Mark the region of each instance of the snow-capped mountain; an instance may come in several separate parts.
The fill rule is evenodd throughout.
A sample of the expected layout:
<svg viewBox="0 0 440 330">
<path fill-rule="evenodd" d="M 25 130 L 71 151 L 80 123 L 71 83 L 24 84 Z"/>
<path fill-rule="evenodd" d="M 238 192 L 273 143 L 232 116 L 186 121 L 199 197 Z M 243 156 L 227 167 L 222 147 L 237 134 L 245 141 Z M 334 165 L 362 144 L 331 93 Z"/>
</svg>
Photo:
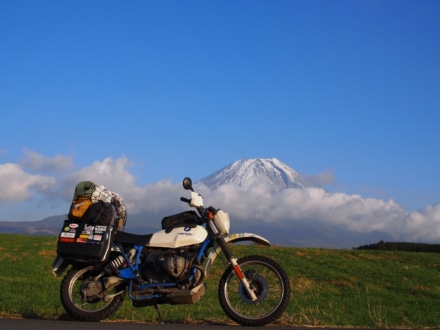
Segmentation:
<svg viewBox="0 0 440 330">
<path fill-rule="evenodd" d="M 275 158 L 269 159 L 253 158 L 251 159 L 242 159 L 235 162 L 200 180 L 199 182 L 212 189 L 214 189 L 220 186 L 231 183 L 235 184 L 246 189 L 254 185 L 263 183 L 268 185 L 274 191 L 280 191 L 287 188 L 301 188 L 320 187 L 284 163 Z"/>
</svg>

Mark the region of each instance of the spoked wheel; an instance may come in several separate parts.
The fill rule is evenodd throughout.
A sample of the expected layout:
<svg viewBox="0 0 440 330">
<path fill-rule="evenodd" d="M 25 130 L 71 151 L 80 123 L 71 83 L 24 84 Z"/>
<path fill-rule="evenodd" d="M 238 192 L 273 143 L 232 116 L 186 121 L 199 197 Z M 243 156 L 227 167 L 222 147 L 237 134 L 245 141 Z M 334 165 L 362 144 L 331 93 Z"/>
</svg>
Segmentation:
<svg viewBox="0 0 440 330">
<path fill-rule="evenodd" d="M 100 272 L 93 265 L 82 269 L 74 269 L 68 272 L 64 278 L 61 285 L 60 294 L 62 303 L 66 311 L 75 318 L 82 321 L 99 321 L 110 317 L 114 315 L 123 302 L 125 294 L 122 287 L 114 287 L 105 291 L 104 280 L 96 279 Z"/>
<path fill-rule="evenodd" d="M 250 326 L 262 326 L 277 320 L 286 309 L 290 298 L 290 285 L 288 276 L 282 267 L 273 260 L 267 257 L 258 255 L 248 256 L 239 259 L 238 264 L 249 283 L 252 291 L 256 294 L 257 299 L 254 303 L 240 280 L 236 275 L 232 267 L 229 267 L 223 274 L 220 281 L 218 293 L 221 305 L 225 313 L 233 320 L 241 325 Z"/>
</svg>

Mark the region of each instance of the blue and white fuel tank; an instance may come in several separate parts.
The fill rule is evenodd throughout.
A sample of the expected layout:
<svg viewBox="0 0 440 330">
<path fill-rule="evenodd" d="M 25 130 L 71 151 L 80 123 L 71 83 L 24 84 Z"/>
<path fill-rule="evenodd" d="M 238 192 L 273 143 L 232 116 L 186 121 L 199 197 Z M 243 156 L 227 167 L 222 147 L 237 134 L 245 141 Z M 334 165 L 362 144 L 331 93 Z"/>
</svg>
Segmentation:
<svg viewBox="0 0 440 330">
<path fill-rule="evenodd" d="M 148 245 L 152 247 L 169 248 L 176 248 L 195 244 L 199 244 L 203 242 L 207 237 L 208 233 L 206 229 L 202 226 L 197 226 L 192 228 L 188 227 L 180 227 L 174 228 L 170 231 L 162 230 L 157 232 L 153 234 Z"/>
</svg>

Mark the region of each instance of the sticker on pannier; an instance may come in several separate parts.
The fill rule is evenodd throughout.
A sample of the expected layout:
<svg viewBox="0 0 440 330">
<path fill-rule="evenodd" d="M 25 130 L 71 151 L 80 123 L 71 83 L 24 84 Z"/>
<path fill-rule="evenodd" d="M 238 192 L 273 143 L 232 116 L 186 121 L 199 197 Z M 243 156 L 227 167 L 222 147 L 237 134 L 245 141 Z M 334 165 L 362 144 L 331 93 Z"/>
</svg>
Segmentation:
<svg viewBox="0 0 440 330">
<path fill-rule="evenodd" d="M 70 223 L 63 226 L 58 237 L 57 253 L 63 257 L 83 262 L 101 262 L 106 260 L 108 256 L 113 237 L 112 226 L 95 225 L 76 223 Z"/>
</svg>

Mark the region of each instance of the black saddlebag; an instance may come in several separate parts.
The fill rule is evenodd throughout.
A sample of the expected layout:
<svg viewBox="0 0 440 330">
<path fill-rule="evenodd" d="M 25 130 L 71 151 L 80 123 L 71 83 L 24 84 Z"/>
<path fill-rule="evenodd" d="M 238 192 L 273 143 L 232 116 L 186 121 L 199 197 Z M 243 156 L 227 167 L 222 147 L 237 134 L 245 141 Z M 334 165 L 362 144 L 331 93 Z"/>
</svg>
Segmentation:
<svg viewBox="0 0 440 330">
<path fill-rule="evenodd" d="M 200 222 L 199 217 L 198 217 L 196 212 L 194 211 L 188 211 L 184 212 L 173 215 L 166 217 L 163 218 L 161 224 L 163 229 L 167 230 L 165 231 L 170 231 L 174 228 L 181 227 L 188 227 L 193 228 L 197 226 Z"/>
<path fill-rule="evenodd" d="M 57 250 L 58 255 L 71 260 L 87 263 L 103 262 L 108 258 L 111 246 L 114 236 L 112 226 L 69 222 L 66 221 L 58 237 Z"/>
</svg>

